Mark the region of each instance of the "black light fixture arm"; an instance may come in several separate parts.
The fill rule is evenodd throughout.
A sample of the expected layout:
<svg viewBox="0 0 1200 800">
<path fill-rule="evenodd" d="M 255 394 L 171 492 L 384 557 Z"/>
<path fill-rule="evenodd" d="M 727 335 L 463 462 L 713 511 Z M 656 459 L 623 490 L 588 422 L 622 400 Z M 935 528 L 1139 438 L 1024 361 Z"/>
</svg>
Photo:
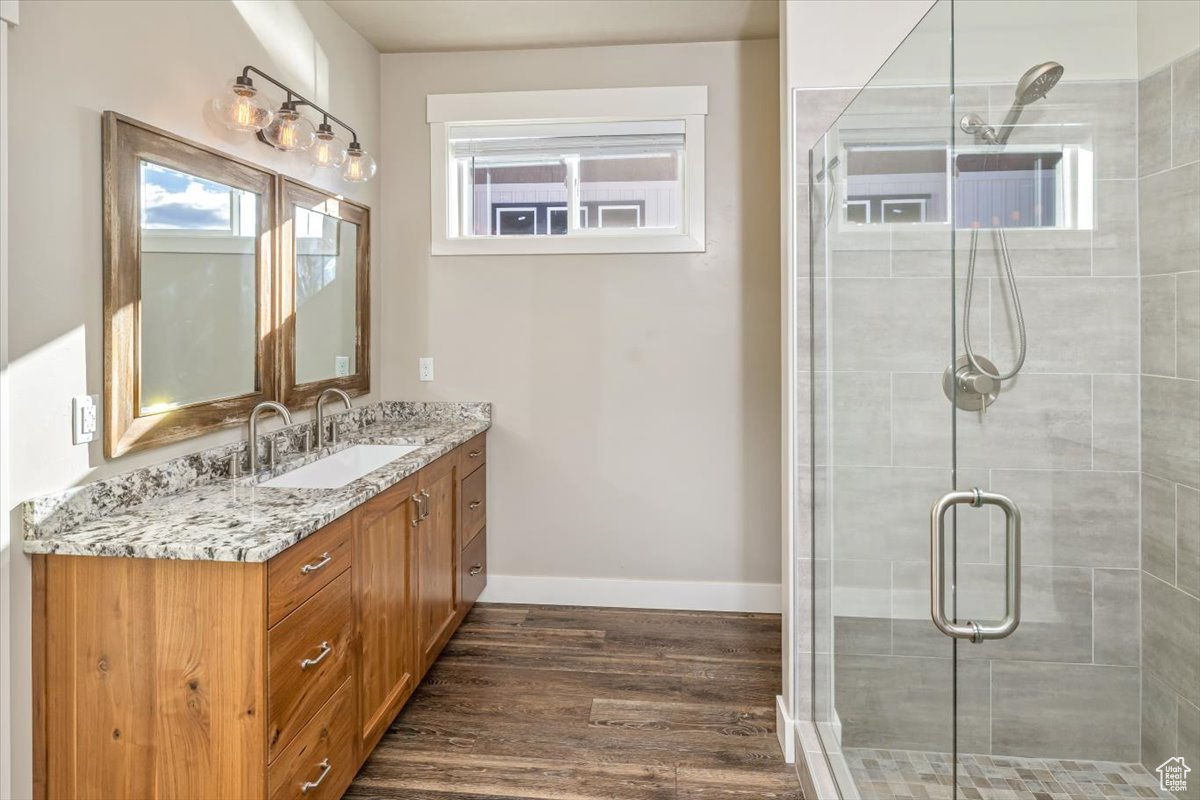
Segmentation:
<svg viewBox="0 0 1200 800">
<path fill-rule="evenodd" d="M 246 84 L 251 84 L 250 73 L 257 75 L 285 92 L 287 96 L 287 104 L 293 106 L 306 105 L 321 113 L 326 123 L 331 120 L 337 123 L 351 134 L 351 147 L 360 147 L 356 133 L 353 128 L 326 110 L 266 73 L 251 65 L 247 65 L 243 68 L 240 79 L 236 82 Z"/>
</svg>

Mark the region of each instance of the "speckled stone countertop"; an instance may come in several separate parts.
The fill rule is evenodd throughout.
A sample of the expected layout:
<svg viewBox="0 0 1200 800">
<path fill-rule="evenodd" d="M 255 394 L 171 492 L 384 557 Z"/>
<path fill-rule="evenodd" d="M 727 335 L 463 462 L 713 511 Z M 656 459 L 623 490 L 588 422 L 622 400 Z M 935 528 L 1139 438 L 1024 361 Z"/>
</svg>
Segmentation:
<svg viewBox="0 0 1200 800">
<path fill-rule="evenodd" d="M 249 562 L 263 562 L 491 427 L 491 409 L 488 403 L 414 403 L 384 402 L 336 415 L 340 442 L 317 453 L 303 453 L 304 430 L 312 434 L 313 422 L 304 423 L 260 436 L 280 439 L 282 456 L 274 472 L 231 479 L 229 467 L 232 458 L 244 459 L 244 443 L 224 446 L 28 501 L 24 506 L 25 535 L 24 549 L 26 553 Z M 355 444 L 417 444 L 421 448 L 335 490 L 261 487 L 260 482 Z"/>
</svg>

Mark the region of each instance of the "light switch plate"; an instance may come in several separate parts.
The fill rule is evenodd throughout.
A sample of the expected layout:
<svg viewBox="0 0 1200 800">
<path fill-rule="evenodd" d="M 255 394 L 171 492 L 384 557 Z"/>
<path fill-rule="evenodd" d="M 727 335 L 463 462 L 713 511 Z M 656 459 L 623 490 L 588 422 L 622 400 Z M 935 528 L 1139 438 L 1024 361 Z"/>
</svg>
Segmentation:
<svg viewBox="0 0 1200 800">
<path fill-rule="evenodd" d="M 419 381 L 434 381 L 434 362 L 432 357 L 421 357 L 419 360 Z"/>
<path fill-rule="evenodd" d="M 72 437 L 74 445 L 85 444 L 95 440 L 98 427 L 98 415 L 99 395 L 83 395 L 72 397 Z"/>
<path fill-rule="evenodd" d="M 350 358 L 347 356 L 335 356 L 335 377 L 347 377 L 350 373 Z"/>
</svg>

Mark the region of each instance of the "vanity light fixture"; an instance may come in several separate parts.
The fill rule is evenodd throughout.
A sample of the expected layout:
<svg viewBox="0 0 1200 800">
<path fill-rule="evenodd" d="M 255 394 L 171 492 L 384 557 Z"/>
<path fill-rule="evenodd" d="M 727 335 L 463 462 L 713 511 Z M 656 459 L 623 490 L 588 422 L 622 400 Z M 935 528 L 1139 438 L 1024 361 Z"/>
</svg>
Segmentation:
<svg viewBox="0 0 1200 800">
<path fill-rule="evenodd" d="M 285 151 L 308 150 L 311 164 L 323 168 L 342 168 L 343 179 L 352 182 L 363 182 L 371 179 L 377 171 L 375 160 L 361 147 L 354 130 L 344 122 L 284 84 L 251 65 L 247 65 L 226 91 L 214 100 L 213 104 L 224 124 L 232 130 L 255 132 L 259 140 L 277 149 Z M 258 95 L 251 72 L 286 92 L 286 99 L 277 111 L 272 112 Z M 316 127 L 299 109 L 306 105 L 322 115 L 322 122 Z M 335 133 L 331 121 L 344 128 L 351 136 L 349 145 Z"/>
</svg>

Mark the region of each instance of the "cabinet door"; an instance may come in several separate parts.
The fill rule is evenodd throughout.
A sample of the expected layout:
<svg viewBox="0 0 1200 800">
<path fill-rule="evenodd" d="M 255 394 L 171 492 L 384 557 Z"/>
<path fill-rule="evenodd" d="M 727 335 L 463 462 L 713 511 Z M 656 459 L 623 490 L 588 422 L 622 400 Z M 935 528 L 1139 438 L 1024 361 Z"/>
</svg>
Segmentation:
<svg viewBox="0 0 1200 800">
<path fill-rule="evenodd" d="M 375 745 L 416 685 L 418 664 L 412 625 L 413 600 L 411 587 L 412 535 L 416 528 L 416 505 L 412 499 L 417 482 L 409 478 L 365 504 L 356 514 L 353 568 L 359 657 L 357 673 L 359 734 L 363 756 Z"/>
<path fill-rule="evenodd" d="M 426 515 L 417 528 L 418 567 L 417 572 L 417 625 L 422 677 L 453 632 L 457 614 L 459 579 L 459 557 L 456 492 L 458 467 L 456 457 L 443 457 L 420 472 L 420 491 L 425 498 Z"/>
</svg>

